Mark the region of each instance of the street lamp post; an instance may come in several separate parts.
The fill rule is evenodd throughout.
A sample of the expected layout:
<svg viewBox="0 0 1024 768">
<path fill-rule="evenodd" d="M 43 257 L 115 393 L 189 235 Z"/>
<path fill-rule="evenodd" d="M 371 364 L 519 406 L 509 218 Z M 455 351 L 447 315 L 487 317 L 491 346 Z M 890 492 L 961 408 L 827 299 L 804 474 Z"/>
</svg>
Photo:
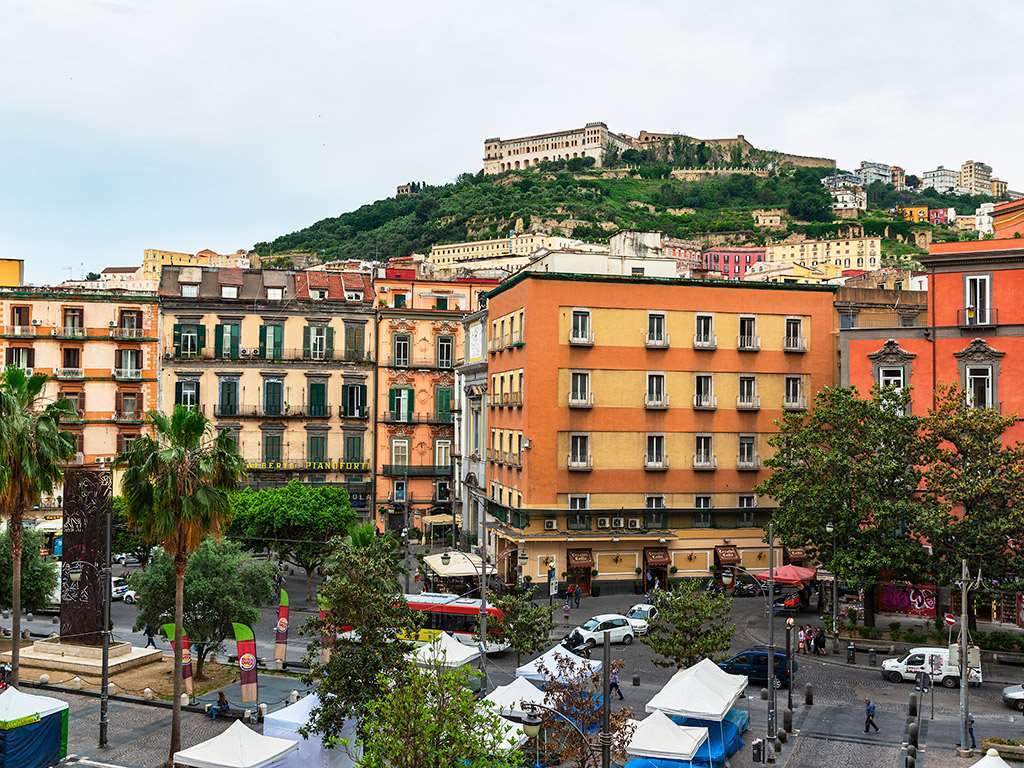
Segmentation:
<svg viewBox="0 0 1024 768">
<path fill-rule="evenodd" d="M 795 622 L 793 618 L 789 617 L 786 622 L 786 660 L 789 683 L 787 687 L 787 708 L 791 713 L 793 710 L 793 699 L 792 695 L 793 683 L 793 652 L 792 635 Z"/>
<path fill-rule="evenodd" d="M 959 756 L 968 756 L 973 752 L 968 746 L 970 714 L 968 693 L 970 668 L 968 655 L 969 647 L 968 618 L 968 608 L 969 592 L 978 588 L 981 583 L 981 574 L 980 567 L 976 578 L 971 579 L 968 568 L 967 559 L 962 559 L 961 578 L 958 583 L 961 589 L 961 618 L 960 637 L 958 642 L 959 648 L 960 689 L 959 694 L 960 740 L 958 751 Z"/>
<path fill-rule="evenodd" d="M 832 653 L 837 655 L 839 650 L 838 637 L 838 575 L 835 569 L 835 562 L 837 546 L 837 539 L 833 522 L 829 521 L 826 525 L 826 532 L 832 535 L 833 549 L 832 547 L 833 570 L 832 577 L 833 581 L 832 596 Z"/>
</svg>

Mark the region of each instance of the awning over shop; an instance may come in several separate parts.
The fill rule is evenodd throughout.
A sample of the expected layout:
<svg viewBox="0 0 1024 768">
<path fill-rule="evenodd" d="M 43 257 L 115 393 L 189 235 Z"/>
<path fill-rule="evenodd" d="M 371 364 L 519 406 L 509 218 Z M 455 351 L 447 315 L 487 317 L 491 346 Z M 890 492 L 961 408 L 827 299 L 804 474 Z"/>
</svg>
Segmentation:
<svg viewBox="0 0 1024 768">
<path fill-rule="evenodd" d="M 481 572 L 481 556 L 472 553 L 449 551 L 447 553 L 429 555 L 424 558 L 424 563 L 429 569 L 442 578 L 455 578 L 478 577 Z M 490 576 L 496 574 L 495 566 L 487 565 L 487 572 Z M 446 566 L 442 561 L 444 554 L 448 555 L 450 560 Z"/>
<path fill-rule="evenodd" d="M 805 550 L 802 548 L 789 548 L 787 551 L 789 562 L 795 564 L 802 564 L 806 556 Z"/>
<path fill-rule="evenodd" d="M 733 545 L 715 545 L 715 557 L 719 565 L 726 566 L 739 565 L 741 561 L 740 554 L 737 547 Z"/>
<path fill-rule="evenodd" d="M 775 583 L 790 585 L 799 585 L 814 580 L 816 576 L 816 569 L 812 568 L 806 568 L 794 565 L 785 565 L 774 569 L 771 572 L 765 571 L 754 574 L 759 580 L 767 581 L 769 577 L 769 572 L 773 574 Z"/>
<path fill-rule="evenodd" d="M 644 550 L 644 553 L 647 565 L 657 567 L 666 567 L 671 565 L 671 558 L 667 548 L 661 547 L 656 548 L 648 548 Z"/>
<path fill-rule="evenodd" d="M 569 569 L 578 568 L 583 568 L 592 569 L 594 566 L 594 560 L 592 550 L 588 548 L 586 549 L 571 549 L 567 550 L 567 564 Z"/>
<path fill-rule="evenodd" d="M 432 514 L 422 517 L 422 523 L 429 525 L 451 525 L 453 522 L 453 518 L 457 524 L 461 522 L 458 517 L 451 514 Z"/>
</svg>

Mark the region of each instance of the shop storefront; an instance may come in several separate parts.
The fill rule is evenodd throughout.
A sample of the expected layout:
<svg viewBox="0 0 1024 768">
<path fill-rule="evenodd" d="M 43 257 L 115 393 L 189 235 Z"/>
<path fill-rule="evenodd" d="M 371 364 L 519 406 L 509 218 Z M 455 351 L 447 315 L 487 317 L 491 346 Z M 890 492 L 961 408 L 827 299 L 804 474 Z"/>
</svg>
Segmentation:
<svg viewBox="0 0 1024 768">
<path fill-rule="evenodd" d="M 668 549 L 664 547 L 648 547 L 643 550 L 644 562 L 644 585 L 645 591 L 654 588 L 665 588 L 668 582 L 671 559 Z"/>
<path fill-rule="evenodd" d="M 585 549 L 568 549 L 566 554 L 567 558 L 567 572 L 566 579 L 568 584 L 573 584 L 580 588 L 583 595 L 589 595 L 591 591 L 591 584 L 592 572 L 595 563 L 592 551 L 589 547 Z"/>
<path fill-rule="evenodd" d="M 717 572 L 719 576 L 724 569 L 732 567 L 739 566 L 741 562 L 741 556 L 738 548 L 734 545 L 716 545 L 714 549 L 715 563 Z"/>
</svg>

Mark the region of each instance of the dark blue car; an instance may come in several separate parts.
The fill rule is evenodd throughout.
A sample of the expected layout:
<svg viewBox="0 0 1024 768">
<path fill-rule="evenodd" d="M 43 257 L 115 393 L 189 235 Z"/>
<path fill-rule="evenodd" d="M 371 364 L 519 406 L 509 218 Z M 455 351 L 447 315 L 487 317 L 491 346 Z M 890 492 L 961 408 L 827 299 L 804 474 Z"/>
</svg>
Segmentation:
<svg viewBox="0 0 1024 768">
<path fill-rule="evenodd" d="M 746 675 L 750 682 L 768 685 L 768 649 L 764 647 L 755 647 L 744 650 L 723 661 L 719 662 L 719 666 L 728 673 Z M 776 649 L 774 655 L 774 688 L 789 687 L 790 678 L 786 655 L 784 651 Z M 797 671 L 797 662 L 794 658 L 793 665 L 793 673 Z"/>
</svg>

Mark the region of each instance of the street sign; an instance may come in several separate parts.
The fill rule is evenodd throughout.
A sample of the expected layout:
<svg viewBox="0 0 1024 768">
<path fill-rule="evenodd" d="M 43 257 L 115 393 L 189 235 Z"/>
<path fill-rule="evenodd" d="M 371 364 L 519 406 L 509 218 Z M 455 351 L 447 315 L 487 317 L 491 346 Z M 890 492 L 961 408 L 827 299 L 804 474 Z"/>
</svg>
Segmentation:
<svg viewBox="0 0 1024 768">
<path fill-rule="evenodd" d="M 556 596 L 558 592 L 558 582 L 556 578 L 556 570 L 554 566 L 550 566 L 548 569 L 548 576 L 549 596 Z"/>
<path fill-rule="evenodd" d="M 948 627 L 952 627 L 956 625 L 957 621 L 956 616 L 951 613 L 945 613 L 943 618 L 944 624 Z"/>
</svg>

